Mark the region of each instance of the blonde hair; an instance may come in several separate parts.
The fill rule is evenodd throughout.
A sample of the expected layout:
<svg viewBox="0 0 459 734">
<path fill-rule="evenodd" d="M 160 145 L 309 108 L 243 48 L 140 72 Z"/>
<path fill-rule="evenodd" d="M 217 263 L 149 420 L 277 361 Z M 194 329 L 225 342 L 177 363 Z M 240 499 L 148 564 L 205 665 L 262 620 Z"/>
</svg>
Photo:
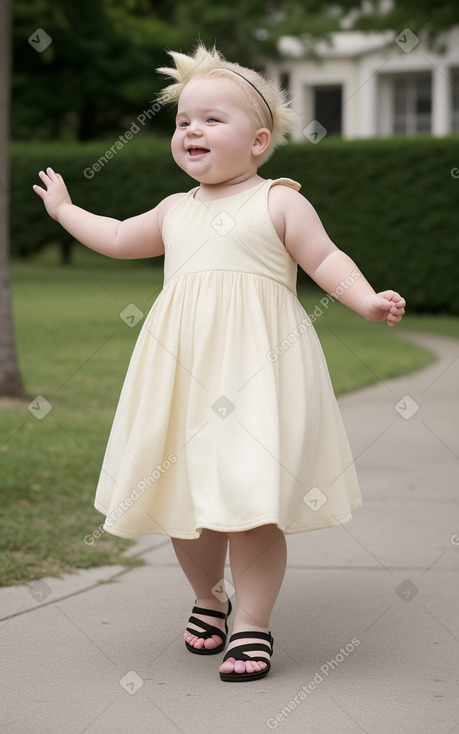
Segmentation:
<svg viewBox="0 0 459 734">
<path fill-rule="evenodd" d="M 175 64 L 175 68 L 163 67 L 157 69 L 158 73 L 171 77 L 175 82 L 162 89 L 158 100 L 161 104 L 177 102 L 187 83 L 195 77 L 218 76 L 232 79 L 237 83 L 248 109 L 251 118 L 257 129 L 266 127 L 271 133 L 271 141 L 265 153 L 260 158 L 260 165 L 267 161 L 275 149 L 286 141 L 286 137 L 296 125 L 296 115 L 289 105 L 285 93 L 273 81 L 269 81 L 261 74 L 253 70 L 228 61 L 214 48 L 209 52 L 203 44 L 199 42 L 193 55 L 186 55 L 178 52 L 168 51 Z"/>
</svg>

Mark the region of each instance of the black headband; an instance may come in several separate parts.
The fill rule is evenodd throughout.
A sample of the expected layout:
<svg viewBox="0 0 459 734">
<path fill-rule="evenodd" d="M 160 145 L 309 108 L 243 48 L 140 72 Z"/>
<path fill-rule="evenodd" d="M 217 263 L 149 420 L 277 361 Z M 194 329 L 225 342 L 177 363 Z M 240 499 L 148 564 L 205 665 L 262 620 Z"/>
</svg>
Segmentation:
<svg viewBox="0 0 459 734">
<path fill-rule="evenodd" d="M 253 87 L 253 89 L 257 92 L 264 102 L 269 111 L 272 123 L 274 123 L 273 116 L 271 109 L 266 99 L 259 89 L 251 82 L 244 76 L 238 72 L 232 69 L 222 67 L 222 70 L 226 70 L 236 74 L 242 78 Z"/>
</svg>

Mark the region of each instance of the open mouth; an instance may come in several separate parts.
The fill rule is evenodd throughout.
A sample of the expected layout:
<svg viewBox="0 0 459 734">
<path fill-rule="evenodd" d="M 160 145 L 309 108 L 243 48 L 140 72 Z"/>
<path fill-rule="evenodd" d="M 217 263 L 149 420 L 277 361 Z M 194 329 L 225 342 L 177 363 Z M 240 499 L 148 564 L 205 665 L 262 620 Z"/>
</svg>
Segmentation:
<svg viewBox="0 0 459 734">
<path fill-rule="evenodd" d="M 201 147 L 193 147 L 188 149 L 188 154 L 189 152 L 190 157 L 198 157 L 203 155 L 209 152 L 209 150 L 205 148 Z"/>
</svg>

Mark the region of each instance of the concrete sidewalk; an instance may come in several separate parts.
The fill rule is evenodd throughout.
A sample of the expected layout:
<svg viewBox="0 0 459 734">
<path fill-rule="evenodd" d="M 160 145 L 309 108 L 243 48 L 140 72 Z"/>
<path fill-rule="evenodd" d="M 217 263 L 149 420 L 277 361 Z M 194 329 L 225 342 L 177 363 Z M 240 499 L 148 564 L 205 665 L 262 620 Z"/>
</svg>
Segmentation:
<svg viewBox="0 0 459 734">
<path fill-rule="evenodd" d="M 410 335 L 413 340 L 438 354 L 438 361 L 411 376 L 395 379 L 341 398 L 339 402 L 356 461 L 365 503 L 350 523 L 341 527 L 288 537 L 289 562 L 284 584 L 273 615 L 274 654 L 270 676 L 260 681 L 236 686 L 220 682 L 218 672 L 221 656 L 197 657 L 186 652 L 182 633 L 194 601 L 167 537 L 153 536 L 142 539 L 133 549 L 147 560 L 144 567 L 94 569 L 61 579 L 46 579 L 28 586 L 0 589 L 2 692 L 0 731 L 4 734 L 132 734 L 137 733 L 184 734 L 280 731 L 328 734 L 451 734 L 459 731 L 459 519 L 457 495 L 459 470 L 459 420 L 457 406 L 459 379 L 459 341 L 436 336 Z"/>
</svg>

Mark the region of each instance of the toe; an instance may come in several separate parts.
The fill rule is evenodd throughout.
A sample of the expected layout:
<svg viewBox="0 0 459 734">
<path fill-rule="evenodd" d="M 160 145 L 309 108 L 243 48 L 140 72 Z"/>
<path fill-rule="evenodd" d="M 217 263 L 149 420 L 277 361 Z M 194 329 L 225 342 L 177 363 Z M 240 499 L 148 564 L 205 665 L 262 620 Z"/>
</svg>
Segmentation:
<svg viewBox="0 0 459 734">
<path fill-rule="evenodd" d="M 260 672 L 265 669 L 267 666 L 266 662 L 260 661 L 254 661 L 250 664 L 252 667 L 252 671 L 248 671 L 251 672 Z"/>
<path fill-rule="evenodd" d="M 224 662 L 223 662 L 219 669 L 220 672 L 225 673 L 230 673 L 234 672 L 234 668 L 235 660 L 234 658 L 229 658 Z"/>
<path fill-rule="evenodd" d="M 201 649 L 203 646 L 204 642 L 203 638 L 200 638 L 186 631 L 184 636 L 187 643 L 193 647 L 197 649 Z"/>
<path fill-rule="evenodd" d="M 267 662 L 261 661 L 249 661 L 237 660 L 234 658 L 229 658 L 220 666 L 219 671 L 226 674 L 231 673 L 241 674 L 248 673 L 248 674 L 260 672 L 267 668 Z"/>
<path fill-rule="evenodd" d="M 222 638 L 219 637 L 215 635 L 209 638 L 208 638 L 204 641 L 204 645 L 206 649 L 212 650 L 216 648 L 221 645 L 223 641 Z"/>
<path fill-rule="evenodd" d="M 234 672 L 238 674 L 241 674 L 246 672 L 246 663 L 242 660 L 236 660 L 234 666 Z"/>
<path fill-rule="evenodd" d="M 262 672 L 269 668 L 270 656 L 264 654 L 264 650 L 253 649 L 253 657 L 261 656 L 259 659 L 250 659 L 252 650 L 242 657 L 246 659 L 238 659 L 230 656 L 222 667 L 220 668 L 221 672 L 228 673 L 234 672 L 241 675 L 245 674 L 250 675 Z M 250 638 L 250 630 L 244 636 L 241 653 L 244 649 L 244 645 L 256 648 L 255 643 L 259 640 L 256 637 Z M 234 646 L 235 641 L 231 639 L 227 653 L 231 651 Z M 226 664 L 231 662 L 231 667 Z"/>
<path fill-rule="evenodd" d="M 202 613 L 195 612 L 194 622 L 190 617 L 188 630 L 185 634 L 185 641 L 191 646 L 198 650 L 206 649 L 210 651 L 214 650 L 223 644 L 224 639 L 226 632 L 223 628 L 225 622 L 214 618 L 212 614 L 206 615 L 204 612 L 206 608 L 204 600 L 196 599 L 196 606 L 202 608 Z M 206 636 L 205 631 L 209 625 L 218 629 L 222 628 L 221 634 L 217 634 Z M 202 631 L 204 637 L 193 634 L 195 630 L 200 635 Z M 199 625 L 202 619 L 203 625 Z"/>
<path fill-rule="evenodd" d="M 246 662 L 246 672 L 249 673 L 255 673 L 260 672 L 263 668 L 261 664 L 257 661 L 252 661 L 254 662 Z"/>
</svg>

